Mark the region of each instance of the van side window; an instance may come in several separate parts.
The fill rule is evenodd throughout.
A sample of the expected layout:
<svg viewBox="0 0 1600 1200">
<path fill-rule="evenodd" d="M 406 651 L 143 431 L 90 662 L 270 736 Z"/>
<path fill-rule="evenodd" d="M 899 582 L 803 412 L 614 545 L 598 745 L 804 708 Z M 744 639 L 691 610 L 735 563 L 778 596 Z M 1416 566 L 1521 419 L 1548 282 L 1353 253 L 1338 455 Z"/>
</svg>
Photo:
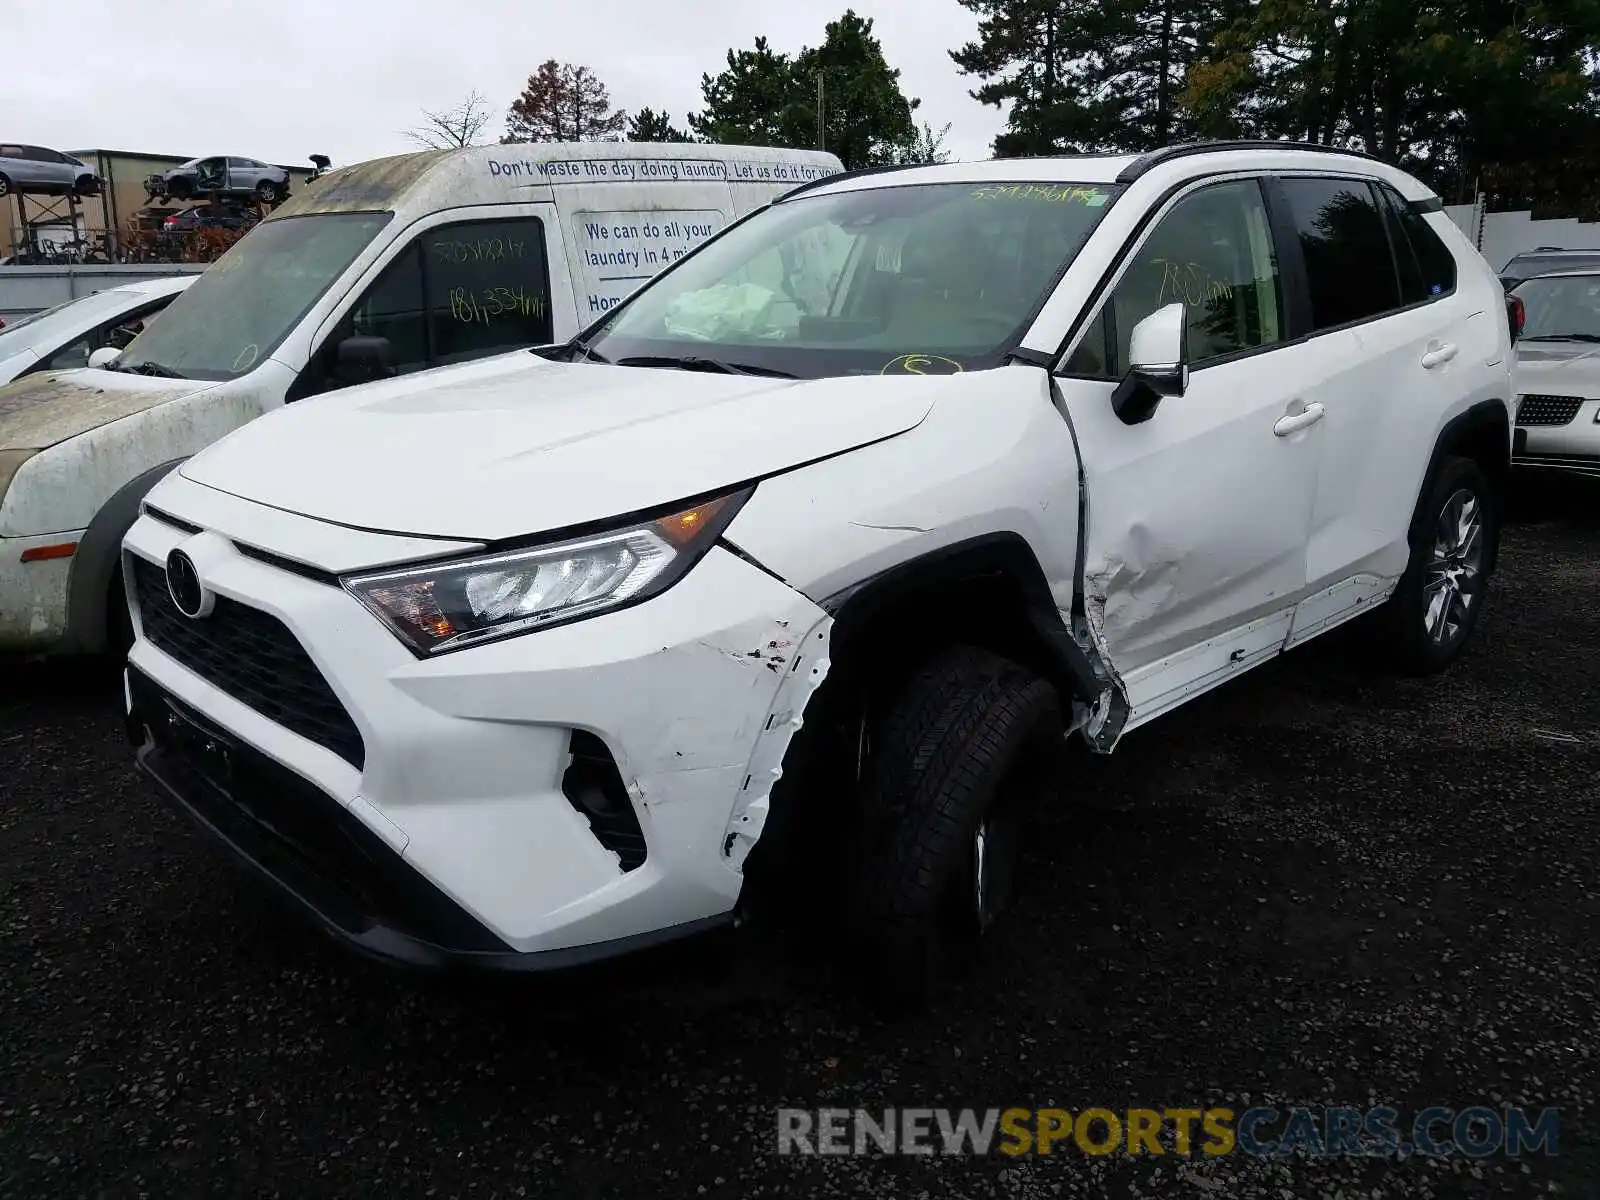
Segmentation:
<svg viewBox="0 0 1600 1200">
<path fill-rule="evenodd" d="M 393 365 L 402 374 L 552 341 L 553 323 L 543 223 L 534 217 L 466 222 L 440 226 L 422 233 L 384 268 L 314 355 L 306 370 L 285 398 L 295 400 L 340 386 L 336 368 L 337 346 L 352 335 L 383 337 L 389 341 Z"/>
<path fill-rule="evenodd" d="M 414 242 L 392 261 L 352 309 L 349 328 L 343 335 L 377 336 L 389 340 L 395 366 L 401 375 L 429 366 L 425 309 L 418 245 Z"/>
<path fill-rule="evenodd" d="M 1277 343 L 1285 338 L 1280 278 L 1271 231 L 1259 184 L 1252 179 L 1205 186 L 1176 203 L 1142 244 L 1065 367 L 1067 374 L 1095 378 L 1120 378 L 1128 369 L 1127 357 L 1132 327 L 1158 309 L 1178 301 L 1186 306 L 1191 363 L 1197 366 L 1224 356 Z"/>
<path fill-rule="evenodd" d="M 1279 181 L 1289 210 L 1290 220 L 1302 248 L 1312 305 L 1313 328 L 1318 331 L 1376 317 L 1400 306 L 1399 282 L 1388 236 L 1371 187 L 1366 181 L 1331 178 L 1285 177 Z"/>
<path fill-rule="evenodd" d="M 424 293 L 428 314 L 431 365 L 456 362 L 550 341 L 553 335 L 550 287 L 543 223 L 534 217 L 509 220 L 470 222 L 430 229 L 419 238 L 423 259 Z"/>
</svg>

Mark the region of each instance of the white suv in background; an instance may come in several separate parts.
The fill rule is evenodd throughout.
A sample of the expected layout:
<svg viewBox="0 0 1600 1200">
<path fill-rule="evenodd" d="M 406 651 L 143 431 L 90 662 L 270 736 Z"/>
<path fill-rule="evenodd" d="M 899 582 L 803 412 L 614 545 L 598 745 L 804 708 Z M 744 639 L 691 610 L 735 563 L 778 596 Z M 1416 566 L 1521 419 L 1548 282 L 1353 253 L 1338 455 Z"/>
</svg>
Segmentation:
<svg viewBox="0 0 1600 1200">
<path fill-rule="evenodd" d="M 1147 155 L 1044 158 L 860 172 L 805 185 L 711 239 L 569 344 L 361 387 L 270 415 L 203 452 L 158 484 L 125 542 L 125 571 L 138 632 L 126 680 L 138 764 L 176 801 L 353 947 L 387 959 L 536 970 L 602 958 L 721 925 L 768 902 L 817 921 L 836 900 L 871 978 L 894 994 L 922 993 L 944 952 L 981 935 L 1004 905 L 1018 826 L 1065 733 L 1105 753 L 1129 730 L 1349 619 L 1372 611 L 1396 668 L 1432 672 L 1458 656 L 1483 611 L 1511 447 L 1510 333 L 1498 279 L 1415 178 L 1361 156 L 1278 143 L 1174 147 Z"/>
</svg>

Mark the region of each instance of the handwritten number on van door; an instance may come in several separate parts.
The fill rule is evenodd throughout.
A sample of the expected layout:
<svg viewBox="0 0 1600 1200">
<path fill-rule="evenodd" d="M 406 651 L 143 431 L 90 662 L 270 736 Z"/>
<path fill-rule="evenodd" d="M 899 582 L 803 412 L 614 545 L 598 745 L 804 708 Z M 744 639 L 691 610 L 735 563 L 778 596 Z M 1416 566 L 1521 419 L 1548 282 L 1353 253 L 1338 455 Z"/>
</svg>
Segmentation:
<svg viewBox="0 0 1600 1200">
<path fill-rule="evenodd" d="M 452 319 L 461 322 L 488 325 L 498 317 L 539 318 L 546 316 L 546 305 L 543 297 L 528 293 L 522 286 L 499 286 L 475 291 L 462 287 L 453 288 L 449 294 L 449 308 Z"/>
</svg>

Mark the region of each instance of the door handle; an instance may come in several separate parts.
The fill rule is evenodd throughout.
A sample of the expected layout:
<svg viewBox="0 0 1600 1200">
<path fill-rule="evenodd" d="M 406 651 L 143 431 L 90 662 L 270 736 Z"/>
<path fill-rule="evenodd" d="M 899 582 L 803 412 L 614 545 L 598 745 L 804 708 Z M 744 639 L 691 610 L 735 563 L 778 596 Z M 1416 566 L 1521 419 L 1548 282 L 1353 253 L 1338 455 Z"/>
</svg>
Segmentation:
<svg viewBox="0 0 1600 1200">
<path fill-rule="evenodd" d="M 1431 342 L 1425 352 L 1421 357 L 1421 364 L 1426 370 L 1448 362 L 1458 354 L 1458 347 L 1453 343 Z"/>
<path fill-rule="evenodd" d="M 1322 404 L 1314 402 L 1307 405 L 1301 410 L 1282 417 L 1273 425 L 1274 436 L 1287 437 L 1320 421 L 1325 415 L 1325 409 Z"/>
</svg>

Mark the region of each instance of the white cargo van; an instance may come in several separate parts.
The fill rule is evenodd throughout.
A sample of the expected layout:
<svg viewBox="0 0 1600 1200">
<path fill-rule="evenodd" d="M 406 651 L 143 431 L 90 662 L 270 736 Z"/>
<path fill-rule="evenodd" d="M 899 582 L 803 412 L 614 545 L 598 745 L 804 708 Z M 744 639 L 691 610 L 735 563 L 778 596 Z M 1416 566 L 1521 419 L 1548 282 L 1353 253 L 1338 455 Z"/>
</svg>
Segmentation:
<svg viewBox="0 0 1600 1200">
<path fill-rule="evenodd" d="M 821 152 L 690 144 L 609 143 L 516 145 L 408 154 L 332 171 L 275 211 L 212 267 L 108 367 L 39 374 L 0 389 L 0 653 L 94 652 L 118 641 L 124 607 L 117 567 L 119 546 L 147 490 L 175 463 L 263 412 L 353 383 L 452 364 L 571 337 L 696 244 L 790 188 L 843 170 L 836 157 Z"/>
</svg>

